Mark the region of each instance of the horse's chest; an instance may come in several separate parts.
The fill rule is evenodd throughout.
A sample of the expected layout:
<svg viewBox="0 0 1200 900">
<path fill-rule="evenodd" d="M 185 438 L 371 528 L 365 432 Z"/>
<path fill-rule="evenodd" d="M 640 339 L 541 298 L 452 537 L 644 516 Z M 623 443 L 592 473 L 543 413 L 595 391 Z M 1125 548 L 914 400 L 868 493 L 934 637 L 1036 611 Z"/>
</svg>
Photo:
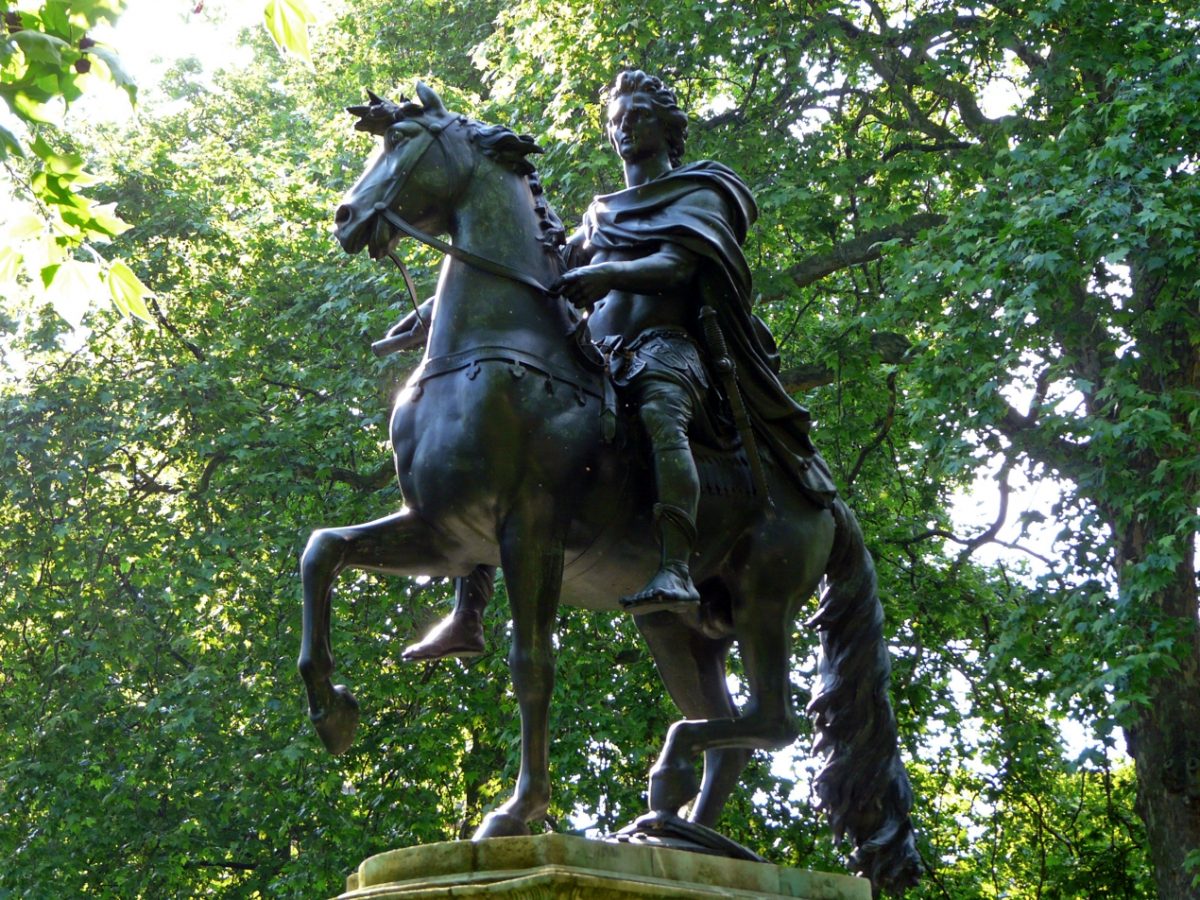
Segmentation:
<svg viewBox="0 0 1200 900">
<path fill-rule="evenodd" d="M 564 389 L 547 390 L 543 381 L 532 374 L 514 375 L 509 366 L 486 362 L 476 369 L 454 372 L 425 381 L 418 392 L 407 388 L 401 395 L 392 416 L 391 434 L 402 490 L 411 506 L 459 506 L 465 502 L 482 502 L 494 507 L 494 499 L 510 495 L 530 481 L 549 489 L 586 463 L 587 413 L 597 414 L 593 404 L 580 405 L 574 394 Z"/>
</svg>

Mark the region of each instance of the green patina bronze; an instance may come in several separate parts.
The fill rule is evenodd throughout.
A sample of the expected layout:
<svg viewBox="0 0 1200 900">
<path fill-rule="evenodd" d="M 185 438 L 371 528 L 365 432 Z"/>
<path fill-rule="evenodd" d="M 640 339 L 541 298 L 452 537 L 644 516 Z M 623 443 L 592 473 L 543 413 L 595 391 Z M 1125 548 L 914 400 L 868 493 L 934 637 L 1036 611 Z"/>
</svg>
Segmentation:
<svg viewBox="0 0 1200 900">
<path fill-rule="evenodd" d="M 521 767 L 514 795 L 481 823 L 475 838 L 529 834 L 527 823 L 544 815 L 550 795 L 548 714 L 554 680 L 553 632 L 559 603 L 632 614 L 684 719 L 672 726 L 650 778 L 649 812 L 622 836 L 752 857 L 711 830 L 754 749 L 782 749 L 798 736 L 789 682 L 793 621 L 822 578 L 829 580 L 811 624 L 821 640 L 820 677 L 809 708 L 825 763 L 815 788 L 835 832 L 853 844 L 851 867 L 882 889 L 912 884 L 919 869 L 909 814 L 912 801 L 887 692 L 889 664 L 874 570 L 859 527 L 809 440 L 809 418 L 779 384 L 770 334 L 750 312 L 750 276 L 740 246 L 756 212 L 749 191 L 731 170 L 715 162 L 680 165 L 687 120 L 659 79 L 629 71 L 618 77 L 609 106 L 609 135 L 624 164 L 627 190 L 597 198 L 570 240 L 543 196 L 528 156 L 539 151 L 531 139 L 450 113 L 431 89 L 418 85 L 418 101 L 372 99 L 353 110 L 360 128 L 383 137 L 384 150 L 336 212 L 336 235 L 346 250 L 384 257 L 405 234 L 444 248 L 436 234 L 452 238 L 436 295 L 391 329 L 380 350 L 425 344 L 425 358 L 397 399 L 389 430 L 405 508 L 373 523 L 314 531 L 303 556 L 304 632 L 299 664 L 316 729 L 329 751 L 342 753 L 352 741 L 359 710 L 348 688 L 331 682 L 330 601 L 335 578 L 345 568 L 456 578 L 456 610 L 406 657 L 413 660 L 481 652 L 481 617 L 497 566 L 504 569 L 513 620 L 510 666 L 521 715 Z M 749 698 L 739 711 L 727 690 L 725 660 L 737 642 Z"/>
</svg>

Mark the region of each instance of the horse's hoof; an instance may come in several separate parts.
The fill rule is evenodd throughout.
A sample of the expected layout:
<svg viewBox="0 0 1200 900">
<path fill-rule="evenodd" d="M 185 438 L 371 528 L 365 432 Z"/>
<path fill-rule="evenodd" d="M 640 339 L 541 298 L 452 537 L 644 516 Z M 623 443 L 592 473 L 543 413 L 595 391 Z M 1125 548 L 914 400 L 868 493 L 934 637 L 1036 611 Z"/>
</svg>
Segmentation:
<svg viewBox="0 0 1200 900">
<path fill-rule="evenodd" d="M 352 743 L 359 719 L 359 704 L 345 685 L 335 685 L 332 689 L 330 700 L 326 707 L 314 713 L 310 713 L 310 717 L 324 746 L 332 755 L 339 755 L 346 751 Z"/>
<path fill-rule="evenodd" d="M 471 839 L 477 841 L 498 837 L 528 836 L 531 832 L 526 822 L 520 818 L 504 812 L 497 810 L 487 815 Z"/>
<path fill-rule="evenodd" d="M 650 771 L 649 796 L 649 807 L 656 813 L 665 813 L 673 815 L 697 795 L 701 786 L 693 765 L 685 760 L 665 766 L 661 761 Z"/>
</svg>

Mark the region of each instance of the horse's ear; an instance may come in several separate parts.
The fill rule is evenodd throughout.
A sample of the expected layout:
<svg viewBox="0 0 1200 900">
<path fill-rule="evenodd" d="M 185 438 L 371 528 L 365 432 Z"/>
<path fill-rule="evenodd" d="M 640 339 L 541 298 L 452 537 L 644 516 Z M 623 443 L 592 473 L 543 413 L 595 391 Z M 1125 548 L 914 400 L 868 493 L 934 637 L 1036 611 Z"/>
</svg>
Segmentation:
<svg viewBox="0 0 1200 900">
<path fill-rule="evenodd" d="M 422 81 L 418 81 L 416 87 L 417 96 L 427 112 L 444 115 L 448 113 L 441 99 L 436 92 Z"/>
</svg>

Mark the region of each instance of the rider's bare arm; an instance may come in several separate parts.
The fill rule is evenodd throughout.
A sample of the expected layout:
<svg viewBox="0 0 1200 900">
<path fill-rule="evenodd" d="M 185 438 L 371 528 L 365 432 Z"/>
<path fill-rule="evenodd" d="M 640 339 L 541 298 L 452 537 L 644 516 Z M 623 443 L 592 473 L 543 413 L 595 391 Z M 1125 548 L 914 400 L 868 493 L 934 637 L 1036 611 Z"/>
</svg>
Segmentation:
<svg viewBox="0 0 1200 900">
<path fill-rule="evenodd" d="M 564 274 L 556 286 L 568 300 L 578 307 L 589 306 L 613 291 L 649 296 L 674 294 L 692 281 L 700 261 L 700 257 L 676 243 L 662 243 L 647 249 L 652 251 L 632 259 L 606 260 L 572 269 Z M 708 208 L 721 217 L 728 218 L 725 202 L 715 190 L 694 191 L 688 198 L 689 205 Z M 571 241 L 580 237 L 578 231 Z"/>
<path fill-rule="evenodd" d="M 572 269 L 588 264 L 593 254 L 587 246 L 584 230 L 581 226 L 567 240 L 562 252 L 562 256 L 567 268 Z"/>
<path fill-rule="evenodd" d="M 693 278 L 699 262 L 697 255 L 677 245 L 661 244 L 653 253 L 635 259 L 606 261 L 573 269 L 562 276 L 557 286 L 564 296 L 576 306 L 586 306 L 594 303 L 614 290 L 643 295 L 670 294 L 687 285 Z"/>
</svg>

